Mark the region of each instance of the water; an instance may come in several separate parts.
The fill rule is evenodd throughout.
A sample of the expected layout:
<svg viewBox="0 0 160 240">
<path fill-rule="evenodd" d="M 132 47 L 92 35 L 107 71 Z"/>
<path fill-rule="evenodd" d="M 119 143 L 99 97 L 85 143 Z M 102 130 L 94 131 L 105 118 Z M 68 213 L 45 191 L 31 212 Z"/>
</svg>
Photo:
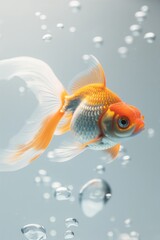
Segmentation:
<svg viewBox="0 0 160 240">
<path fill-rule="evenodd" d="M 72 95 L 68 86 L 72 85 L 72 79 L 79 78 L 81 74 L 87 74 L 88 65 L 93 70 L 90 75 L 90 80 L 95 80 L 99 75 L 99 80 L 105 79 L 100 67 L 93 71 L 94 62 L 90 65 L 90 54 L 94 55 L 99 61 L 103 67 L 107 86 L 125 102 L 138 107 L 144 116 L 146 125 L 143 132 L 129 139 L 117 140 L 125 147 L 120 150 L 118 158 L 107 164 L 108 157 L 106 151 L 95 151 L 87 149 L 69 161 L 59 163 L 53 161 L 56 157 L 55 149 L 61 147 L 66 142 L 74 148 L 75 138 L 70 131 L 60 135 L 54 135 L 45 152 L 36 160 L 24 168 L 11 172 L 0 172 L 1 203 L 0 207 L 1 221 L 1 239 L 28 239 L 21 232 L 21 227 L 29 223 L 36 223 L 40 225 L 39 229 L 28 229 L 29 239 L 46 238 L 52 240 L 64 239 L 66 230 L 70 230 L 75 234 L 68 233 L 68 237 L 78 240 L 98 239 L 115 240 L 129 238 L 133 240 L 160 240 L 160 212 L 159 208 L 160 196 L 158 188 L 160 177 L 159 173 L 160 165 L 159 157 L 160 121 L 159 105 L 160 101 L 160 80 L 159 54 L 160 48 L 160 1 L 116 1 L 82 0 L 76 1 L 34 0 L 4 1 L 1 5 L 0 26 L 1 60 L 22 56 L 37 58 L 46 63 L 50 68 L 50 73 L 45 74 L 46 68 L 40 64 L 35 74 L 37 78 L 31 78 L 34 65 L 28 66 L 27 62 L 23 63 L 25 74 L 29 73 L 27 85 L 21 71 L 14 75 L 7 68 L 3 73 L 0 61 L 0 171 L 2 167 L 2 160 L 1 149 L 15 146 L 17 151 L 21 144 L 25 147 L 37 132 L 36 126 L 42 127 L 49 116 L 55 113 L 63 95 L 59 94 L 56 104 L 52 103 L 54 90 L 58 87 L 52 83 L 56 77 L 60 80 L 68 94 Z M 89 185 L 80 197 L 79 192 L 88 180 L 101 179 L 101 185 Z M 29 154 L 24 154 L 26 165 L 38 149 L 36 145 Z M 24 131 L 29 133 L 29 138 L 23 134 L 17 141 L 17 137 L 27 121 L 29 127 Z M 42 138 L 36 142 L 39 146 L 43 145 L 47 136 L 51 133 L 48 127 L 48 133 Z M 111 190 L 106 192 L 103 181 L 109 185 Z M 116 126 L 116 117 L 113 112 L 108 111 L 110 118 L 114 117 Z M 38 74 L 42 74 L 41 81 L 37 84 Z M 15 159 L 11 158 L 10 166 L 14 166 Z M 46 233 L 40 230 L 41 225 L 45 227 Z M 41 91 L 45 91 L 44 98 L 40 97 Z M 18 159 L 18 165 L 23 164 L 23 160 Z M 66 190 L 58 192 L 61 187 Z M 87 127 L 92 125 L 89 120 Z M 46 78 L 49 84 L 45 85 Z M 19 66 L 15 64 L 12 69 Z M 86 81 L 86 75 L 82 80 Z M 31 84 L 35 85 L 31 90 Z M 45 89 L 41 88 L 44 83 Z"/>
<path fill-rule="evenodd" d="M 146 42 L 150 43 L 154 43 L 154 42 L 156 38 L 156 36 L 153 32 L 149 32 L 144 35 L 144 40 L 145 38 Z"/>
<path fill-rule="evenodd" d="M 79 195 L 80 204 L 83 212 L 87 217 L 93 217 L 99 213 L 103 208 L 106 203 L 111 197 L 111 189 L 107 182 L 101 179 L 92 179 L 84 185 L 83 186 L 80 190 Z"/>
<path fill-rule="evenodd" d="M 24 235 L 26 239 L 31 240 L 45 240 L 46 238 L 46 231 L 44 227 L 40 225 L 36 224 L 30 224 L 26 225 L 23 227 L 21 229 L 22 234 Z"/>
</svg>

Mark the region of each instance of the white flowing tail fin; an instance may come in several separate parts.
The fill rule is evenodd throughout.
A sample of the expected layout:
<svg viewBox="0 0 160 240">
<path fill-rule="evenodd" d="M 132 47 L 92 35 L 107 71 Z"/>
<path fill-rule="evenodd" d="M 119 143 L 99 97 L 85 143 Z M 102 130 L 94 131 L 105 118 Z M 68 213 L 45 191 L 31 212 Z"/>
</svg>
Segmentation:
<svg viewBox="0 0 160 240">
<path fill-rule="evenodd" d="M 67 94 L 63 86 L 51 69 L 47 64 L 40 60 L 28 57 L 19 57 L 0 61 L 0 81 L 5 79 L 9 81 L 15 76 L 19 77 L 24 80 L 27 86 L 34 94 L 38 101 L 38 106 L 33 114 L 20 131 L 15 137 L 11 139 L 8 149 L 3 150 L 0 154 L 0 171 L 14 171 L 24 167 L 37 158 L 44 152 L 51 140 L 57 125 L 59 121 L 60 121 L 64 114 L 61 110 L 64 102 L 64 96 Z"/>
</svg>

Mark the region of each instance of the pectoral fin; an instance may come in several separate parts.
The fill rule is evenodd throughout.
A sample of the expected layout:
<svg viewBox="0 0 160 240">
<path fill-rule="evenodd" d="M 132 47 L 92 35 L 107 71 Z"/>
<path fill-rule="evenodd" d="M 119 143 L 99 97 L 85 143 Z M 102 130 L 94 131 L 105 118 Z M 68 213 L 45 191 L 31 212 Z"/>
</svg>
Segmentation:
<svg viewBox="0 0 160 240">
<path fill-rule="evenodd" d="M 120 148 L 120 144 L 116 144 L 116 145 L 106 150 L 111 156 L 113 158 L 111 159 L 115 159 L 117 156 L 119 152 Z"/>
</svg>

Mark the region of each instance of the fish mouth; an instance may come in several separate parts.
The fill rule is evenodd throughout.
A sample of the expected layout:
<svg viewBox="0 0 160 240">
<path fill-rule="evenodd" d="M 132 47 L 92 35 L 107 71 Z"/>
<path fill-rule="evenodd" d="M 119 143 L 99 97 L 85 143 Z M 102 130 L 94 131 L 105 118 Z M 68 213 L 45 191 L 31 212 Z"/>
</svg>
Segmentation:
<svg viewBox="0 0 160 240">
<path fill-rule="evenodd" d="M 137 134 L 144 130 L 145 126 L 145 124 L 143 120 L 144 120 L 144 119 L 143 115 L 142 118 L 137 120 L 135 126 L 136 124 L 136 126 L 133 133 L 136 134 Z"/>
</svg>

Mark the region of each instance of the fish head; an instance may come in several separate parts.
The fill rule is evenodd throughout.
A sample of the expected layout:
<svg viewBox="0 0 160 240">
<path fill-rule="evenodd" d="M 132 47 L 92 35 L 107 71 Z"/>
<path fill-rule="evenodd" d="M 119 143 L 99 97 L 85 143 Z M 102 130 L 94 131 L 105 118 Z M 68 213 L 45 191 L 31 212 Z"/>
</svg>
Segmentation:
<svg viewBox="0 0 160 240">
<path fill-rule="evenodd" d="M 120 140 L 120 138 L 127 138 L 135 135 L 141 132 L 144 128 L 144 117 L 139 110 L 135 107 L 131 105 L 127 104 L 123 102 L 119 102 L 117 103 L 111 104 L 107 110 L 103 115 L 100 123 L 103 134 L 114 141 Z"/>
</svg>

